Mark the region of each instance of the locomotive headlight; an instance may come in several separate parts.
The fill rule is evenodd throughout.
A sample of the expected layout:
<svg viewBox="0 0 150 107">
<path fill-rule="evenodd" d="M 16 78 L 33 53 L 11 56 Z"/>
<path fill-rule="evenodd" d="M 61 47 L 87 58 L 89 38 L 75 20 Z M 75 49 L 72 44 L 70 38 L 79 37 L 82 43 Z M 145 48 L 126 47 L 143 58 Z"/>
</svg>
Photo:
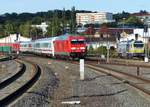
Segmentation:
<svg viewBox="0 0 150 107">
<path fill-rule="evenodd" d="M 74 50 L 77 48 L 75 47 L 70 48 L 73 50 Z"/>
<path fill-rule="evenodd" d="M 80 49 L 85 49 L 85 47 L 80 47 Z"/>
</svg>

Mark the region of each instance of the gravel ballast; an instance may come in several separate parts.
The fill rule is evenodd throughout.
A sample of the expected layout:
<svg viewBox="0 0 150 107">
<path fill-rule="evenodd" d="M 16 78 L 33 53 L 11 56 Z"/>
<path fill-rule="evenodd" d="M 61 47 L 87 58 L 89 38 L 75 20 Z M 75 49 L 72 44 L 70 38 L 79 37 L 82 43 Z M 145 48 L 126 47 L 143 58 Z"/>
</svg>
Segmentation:
<svg viewBox="0 0 150 107">
<path fill-rule="evenodd" d="M 46 58 L 43 58 L 31 57 L 27 59 L 32 59 L 32 61 L 36 62 L 42 66 L 42 68 L 44 67 L 42 74 L 41 81 L 40 81 L 21 98 L 12 106 L 15 107 L 47 107 L 150 107 L 150 101 L 149 101 L 145 98 L 139 95 L 135 89 L 130 86 L 126 85 L 125 83 L 110 76 L 102 73 L 100 74 L 95 73 L 93 69 L 85 68 L 85 80 L 81 81 L 79 76 L 79 66 L 74 64 L 71 64 Z M 73 105 L 67 104 L 62 104 L 62 102 L 66 102 L 67 101 L 80 101 L 80 104 Z"/>
</svg>

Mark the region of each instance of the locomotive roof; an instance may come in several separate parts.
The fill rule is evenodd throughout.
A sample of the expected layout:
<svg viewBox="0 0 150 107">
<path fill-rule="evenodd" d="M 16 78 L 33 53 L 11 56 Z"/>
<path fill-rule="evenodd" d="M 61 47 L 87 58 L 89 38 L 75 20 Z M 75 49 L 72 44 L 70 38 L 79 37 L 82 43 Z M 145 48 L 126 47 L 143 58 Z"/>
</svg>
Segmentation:
<svg viewBox="0 0 150 107">
<path fill-rule="evenodd" d="M 48 38 L 44 38 L 35 40 L 35 42 L 41 42 L 50 41 L 58 37 L 50 37 Z"/>
<path fill-rule="evenodd" d="M 47 38 L 45 38 L 34 40 L 37 41 L 44 41 L 51 40 L 53 38 L 51 37 Z"/>
<path fill-rule="evenodd" d="M 55 40 L 65 40 L 70 36 L 67 34 L 63 35 L 57 36 L 59 37 Z"/>
<path fill-rule="evenodd" d="M 48 41 L 53 39 L 60 40 L 65 40 L 70 36 L 77 36 L 72 34 L 71 35 L 67 34 L 63 34 L 63 35 L 52 37 L 39 39 L 35 40 L 35 42 L 38 41 Z"/>
<path fill-rule="evenodd" d="M 55 39 L 58 40 L 65 40 L 70 36 L 76 36 L 78 35 L 69 34 L 71 35 L 67 34 L 62 35 L 58 36 L 59 37 Z"/>
<path fill-rule="evenodd" d="M 23 42 L 19 42 L 22 44 L 31 43 L 33 41 L 21 41 Z"/>
</svg>

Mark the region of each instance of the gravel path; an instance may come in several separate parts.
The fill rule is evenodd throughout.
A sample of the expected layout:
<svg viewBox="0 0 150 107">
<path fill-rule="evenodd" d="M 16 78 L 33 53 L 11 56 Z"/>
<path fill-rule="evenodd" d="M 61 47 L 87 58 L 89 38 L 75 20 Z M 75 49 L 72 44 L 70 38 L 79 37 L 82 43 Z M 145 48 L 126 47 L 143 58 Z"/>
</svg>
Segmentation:
<svg viewBox="0 0 150 107">
<path fill-rule="evenodd" d="M 79 67 L 78 65 L 70 64 L 59 61 L 52 60 L 47 58 L 27 58 L 38 63 L 45 67 L 43 72 L 43 76 L 39 82 L 33 87 L 32 91 L 30 90 L 24 98 L 19 100 L 20 101 L 13 106 L 16 107 L 31 107 L 29 106 L 36 107 L 150 107 L 150 101 L 149 101 L 145 98 L 139 95 L 133 88 L 114 78 L 108 75 L 101 73 L 102 74 L 97 74 L 92 70 L 88 68 L 85 68 L 85 79 L 84 81 L 80 81 L 79 76 Z M 81 103 L 76 105 L 61 104 L 65 101 L 81 101 Z M 58 77 L 59 81 L 57 79 Z M 45 78 L 44 80 L 42 79 Z"/>
</svg>

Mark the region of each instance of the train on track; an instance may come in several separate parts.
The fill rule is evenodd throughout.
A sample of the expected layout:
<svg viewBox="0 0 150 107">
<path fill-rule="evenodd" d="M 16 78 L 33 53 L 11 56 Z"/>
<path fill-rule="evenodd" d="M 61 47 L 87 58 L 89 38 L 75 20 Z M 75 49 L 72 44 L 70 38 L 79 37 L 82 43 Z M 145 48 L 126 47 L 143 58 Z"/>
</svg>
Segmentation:
<svg viewBox="0 0 150 107">
<path fill-rule="evenodd" d="M 36 54 L 41 55 L 50 56 L 56 58 L 62 57 L 65 58 L 84 58 L 86 55 L 86 47 L 85 38 L 82 36 L 76 35 L 72 35 L 67 34 L 63 35 L 55 37 L 45 38 L 41 39 L 33 40 L 29 42 L 21 42 L 20 45 L 20 52 L 27 52 Z"/>
<path fill-rule="evenodd" d="M 144 43 L 142 41 L 136 40 L 130 40 L 128 41 L 122 41 L 117 44 L 117 50 L 118 56 L 123 57 L 129 58 L 136 57 L 144 57 L 144 51 L 145 51 L 144 47 Z"/>
<path fill-rule="evenodd" d="M 11 54 L 17 54 L 15 53 L 19 52 L 20 48 L 20 44 L 18 43 L 0 43 L 0 53 Z"/>
</svg>

